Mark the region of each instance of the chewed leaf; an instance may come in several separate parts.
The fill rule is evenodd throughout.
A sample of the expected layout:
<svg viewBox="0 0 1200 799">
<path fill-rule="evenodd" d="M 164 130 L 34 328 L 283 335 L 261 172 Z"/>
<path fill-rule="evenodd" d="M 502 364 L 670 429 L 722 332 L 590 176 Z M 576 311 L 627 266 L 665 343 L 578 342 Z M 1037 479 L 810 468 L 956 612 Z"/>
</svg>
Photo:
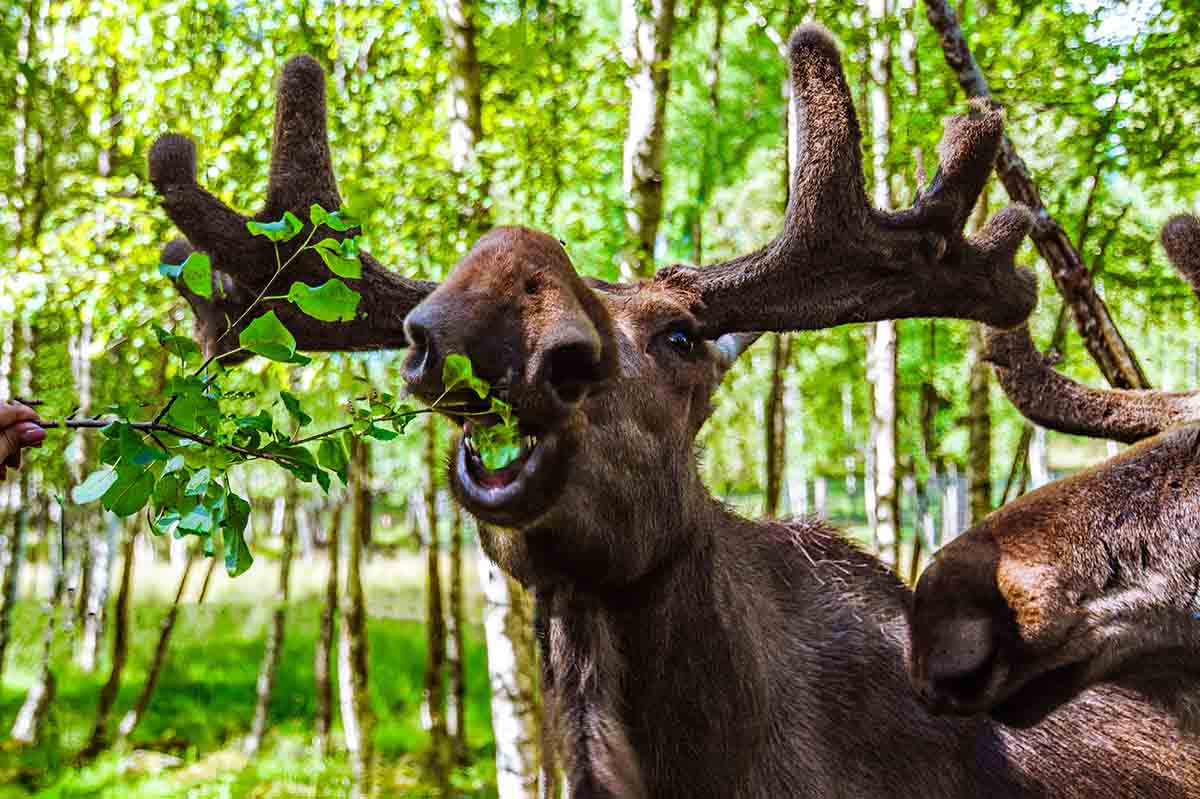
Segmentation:
<svg viewBox="0 0 1200 799">
<path fill-rule="evenodd" d="M 339 276 L 350 279 L 359 279 L 362 274 L 362 264 L 359 258 L 357 242 L 356 238 L 348 238 L 340 242 L 333 238 L 324 238 L 314 246 L 319 255 L 330 270 Z"/>
<path fill-rule="evenodd" d="M 517 460 L 521 452 L 521 443 L 519 430 L 516 424 L 501 424 L 484 427 L 477 427 L 472 430 L 472 439 L 478 449 L 481 461 L 488 470 L 502 469 Z"/>
<path fill-rule="evenodd" d="M 486 398 L 490 390 L 489 383 L 475 375 L 469 358 L 461 354 L 453 353 L 445 358 L 442 375 L 443 391 L 448 392 L 464 386 L 474 391 L 481 399 Z"/>
<path fill-rule="evenodd" d="M 296 352 L 296 340 L 278 318 L 273 310 L 257 318 L 244 329 L 239 336 L 239 344 L 246 349 L 275 361 L 293 362 Z"/>
<path fill-rule="evenodd" d="M 273 222 L 261 222 L 253 220 L 247 222 L 247 228 L 252 235 L 263 236 L 276 243 L 289 241 L 300 233 L 304 226 L 302 221 L 288 210 L 281 219 Z"/>
<path fill-rule="evenodd" d="M 358 292 L 351 290 L 340 280 L 334 278 L 318 287 L 313 287 L 301 282 L 293 282 L 286 298 L 295 304 L 306 314 L 319 320 L 328 322 L 341 321 L 352 321 L 361 298 Z"/>
</svg>

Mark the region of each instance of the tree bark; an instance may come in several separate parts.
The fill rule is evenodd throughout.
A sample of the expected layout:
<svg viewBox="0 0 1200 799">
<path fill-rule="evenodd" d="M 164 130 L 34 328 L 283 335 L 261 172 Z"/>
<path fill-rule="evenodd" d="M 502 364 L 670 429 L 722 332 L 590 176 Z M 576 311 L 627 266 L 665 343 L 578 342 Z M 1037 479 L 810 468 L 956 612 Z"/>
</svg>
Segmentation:
<svg viewBox="0 0 1200 799">
<path fill-rule="evenodd" d="M 542 740 L 538 689 L 537 660 L 532 633 L 533 628 L 532 607 L 528 594 L 494 565 L 480 549 L 478 560 L 485 602 L 484 621 L 487 647 L 498 795 L 499 799 L 538 799 Z"/>
<path fill-rule="evenodd" d="M 82 580 L 88 587 L 85 595 L 80 597 L 85 609 L 77 660 L 79 668 L 86 673 L 91 673 L 96 669 L 105 634 L 108 600 L 111 589 L 113 569 L 115 565 L 120 526 L 117 517 L 105 511 L 101 516 L 104 522 L 105 531 L 103 535 L 90 535 L 85 545 L 90 549 L 88 576 Z"/>
<path fill-rule="evenodd" d="M 333 708 L 331 657 L 333 649 L 333 638 L 338 600 L 339 551 L 341 544 L 340 529 L 343 503 L 334 504 L 328 528 L 328 570 L 325 591 L 325 601 L 320 615 L 319 630 L 314 656 L 314 673 L 316 708 L 314 723 L 314 734 L 317 752 L 323 757 L 328 757 L 331 747 Z"/>
<path fill-rule="evenodd" d="M 296 534 L 299 498 L 297 484 L 294 478 L 289 478 L 281 526 L 282 546 L 279 581 L 271 625 L 265 647 L 256 685 L 256 701 L 251 731 L 244 744 L 243 750 L 248 757 L 254 757 L 260 748 L 266 731 L 269 715 L 269 707 L 285 640 L 287 609 L 290 596 L 290 577 Z"/>
<path fill-rule="evenodd" d="M 38 679 L 27 693 L 25 701 L 19 711 L 10 734 L 13 740 L 29 745 L 36 745 L 40 739 L 41 730 L 56 691 L 56 679 L 51 666 L 51 658 L 59 611 L 63 598 L 66 580 L 66 528 L 63 505 L 57 504 L 57 508 L 60 536 L 57 558 L 54 553 L 55 548 L 48 533 L 47 538 L 48 556 L 52 571 L 52 585 L 46 608 L 46 620 Z"/>
<path fill-rule="evenodd" d="M 520 612 L 531 605 L 528 596 L 519 585 L 498 572 L 481 556 L 481 575 L 487 597 L 485 611 L 487 638 L 489 679 L 493 688 L 493 730 L 496 747 L 499 799 L 536 797 L 538 757 L 522 758 L 510 754 L 521 747 L 520 742 L 537 741 L 539 737 L 536 656 L 531 630 L 531 614 Z M 451 55 L 451 70 L 463 68 L 468 72 L 452 79 L 449 85 L 452 123 L 457 125 L 458 134 L 452 137 L 451 146 L 459 149 L 456 158 L 466 168 L 477 156 L 477 149 L 482 140 L 480 80 L 469 75 L 471 69 L 478 70 L 475 39 L 477 31 L 472 24 L 459 24 L 457 20 L 470 23 L 474 14 L 474 0 L 441 0 L 440 11 Z M 488 225 L 486 210 L 473 208 L 464 215 L 464 225 L 482 228 Z M 514 687 L 512 698 L 496 695 L 503 687 Z M 534 664 L 523 670 L 516 670 L 518 665 Z M 489 596 L 486 591 L 489 584 L 494 589 Z M 486 193 L 487 175 L 485 170 L 483 178 Z M 533 786 L 527 794 L 523 786 Z"/>
<path fill-rule="evenodd" d="M 467 701 L 466 696 L 465 663 L 466 656 L 465 641 L 466 616 L 463 587 L 463 542 L 464 528 L 461 509 L 456 502 L 451 502 L 449 612 L 450 627 L 449 646 L 450 717 L 454 759 L 457 764 L 469 765 L 470 757 L 466 726 Z"/>
<path fill-rule="evenodd" d="M 897 365 L 898 332 L 896 323 L 890 320 L 875 323 L 868 328 L 867 378 L 872 392 L 871 448 L 873 452 L 873 479 L 875 506 L 875 525 L 874 540 L 878 549 L 884 541 L 892 543 L 891 561 L 898 574 L 901 568 L 901 551 L 897 433 L 896 425 L 898 384 Z M 875 205 L 884 211 L 894 206 L 889 163 L 891 140 L 890 131 L 892 110 L 890 97 L 892 48 L 891 38 L 885 29 L 889 14 L 888 0 L 871 0 L 867 11 L 874 28 L 870 46 L 872 151 Z"/>
<path fill-rule="evenodd" d="M 669 63 L 675 16 L 675 0 L 620 0 L 621 50 L 630 74 L 626 81 L 630 95 L 627 133 L 624 145 L 623 180 L 627 242 L 623 268 L 633 275 L 648 276 L 654 272 L 654 248 L 663 210 L 663 172 L 665 149 L 665 114 L 670 81 Z"/>
<path fill-rule="evenodd" d="M 785 399 L 785 377 L 790 359 L 791 337 L 786 334 L 773 334 L 772 339 L 772 363 L 771 380 L 765 408 L 766 464 L 766 491 L 764 507 L 764 515 L 768 518 L 774 518 L 778 516 L 786 466 L 787 433 Z"/>
<path fill-rule="evenodd" d="M 1080 255 L 1062 226 L 1045 207 L 1028 167 L 1017 152 L 1011 140 L 1005 135 L 1002 140 L 995 170 L 1012 200 L 1026 205 L 1036 216 L 1031 236 L 1039 252 L 1048 265 L 1060 293 L 1073 312 L 1078 330 L 1087 348 L 1111 386 L 1115 388 L 1150 388 L 1149 383 L 1135 355 L 1121 336 L 1103 299 L 1098 295 Z M 955 13 L 946 0 L 924 0 L 928 19 L 938 34 L 946 60 L 967 97 L 993 99 L 986 79 L 971 53 Z"/>
<path fill-rule="evenodd" d="M 694 204 L 692 227 L 693 262 L 698 266 L 704 263 L 704 215 L 717 178 L 717 173 L 720 162 L 719 153 L 720 131 L 720 98 L 721 66 L 726 10 L 726 0 L 713 0 L 715 18 L 713 43 L 708 55 L 705 79 L 708 91 L 708 102 L 711 119 L 705 130 L 704 154 L 700 164 L 699 183 Z"/>
<path fill-rule="evenodd" d="M 429 768 L 443 796 L 449 789 L 450 752 L 446 713 L 446 631 L 445 608 L 442 596 L 438 509 L 439 429 L 436 416 L 431 413 L 427 418 L 425 461 L 427 473 L 424 490 L 426 573 L 426 657 L 424 686 L 425 700 L 430 722 Z"/>
<path fill-rule="evenodd" d="M 30 469 L 21 469 L 16 485 L 16 501 L 11 518 L 4 556 L 4 567 L 3 580 L 0 584 L 0 686 L 3 682 L 7 651 L 11 641 L 12 614 L 17 600 L 20 573 L 23 565 L 25 539 L 29 518 L 29 507 L 31 500 Z M 32 362 L 37 346 L 37 333 L 26 317 L 15 325 L 12 364 L 16 379 L 12 381 L 21 396 L 28 397 L 32 392 Z"/>
<path fill-rule="evenodd" d="M 160 625 L 160 632 L 149 669 L 141 691 L 132 707 L 122 719 L 118 727 L 118 738 L 123 741 L 132 736 L 150 704 L 164 665 L 181 603 L 195 560 L 195 555 L 188 552 L 173 601 Z"/>
<path fill-rule="evenodd" d="M 79 762 L 85 762 L 93 758 L 108 746 L 107 723 L 118 693 L 128 654 L 129 618 L 129 607 L 136 535 L 136 529 L 131 525 L 124 535 L 121 551 L 122 570 L 114 614 L 114 632 L 110 675 L 101 690 L 98 701 L 93 728 L 87 743 L 78 756 Z"/>
<path fill-rule="evenodd" d="M 347 544 L 346 587 L 342 606 L 338 653 L 339 692 L 342 720 L 352 773 L 352 798 L 364 799 L 372 794 L 373 729 L 374 719 L 369 700 L 368 645 L 365 601 L 361 577 L 361 571 L 364 543 L 369 536 L 371 506 L 369 486 L 370 476 L 370 445 L 356 440 L 352 453 L 352 515 Z"/>
</svg>

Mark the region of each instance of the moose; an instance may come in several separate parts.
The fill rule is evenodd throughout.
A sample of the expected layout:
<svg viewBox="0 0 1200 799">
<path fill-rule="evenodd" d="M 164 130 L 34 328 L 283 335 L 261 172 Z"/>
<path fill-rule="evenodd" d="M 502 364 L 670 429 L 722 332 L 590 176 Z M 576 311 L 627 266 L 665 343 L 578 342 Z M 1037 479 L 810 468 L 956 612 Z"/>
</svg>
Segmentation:
<svg viewBox="0 0 1200 799">
<path fill-rule="evenodd" d="M 694 443 L 724 372 L 761 331 L 808 330 L 881 319 L 932 316 L 972 319 L 1005 330 L 1021 325 L 1036 302 L 1035 279 L 1013 261 L 1031 221 L 1023 208 L 1006 208 L 970 238 L 961 232 L 992 168 L 1003 126 L 999 112 L 981 105 L 947 123 L 937 173 L 910 209 L 883 213 L 867 203 L 859 129 L 837 46 L 824 28 L 799 27 L 790 39 L 789 62 L 801 145 L 782 232 L 763 249 L 707 268 L 669 267 L 643 283 L 617 284 L 580 277 L 558 239 L 523 227 L 500 227 L 483 236 L 440 285 L 402 278 L 364 252 L 360 291 L 367 314 L 347 323 L 322 323 L 275 305 L 304 350 L 409 348 L 402 375 L 413 395 L 430 402 L 441 394 L 442 363 L 452 353 L 462 353 L 515 410 L 525 442 L 516 462 L 490 471 L 476 455 L 469 421 L 447 461 L 456 500 L 477 518 L 488 557 L 535 593 L 546 705 L 573 799 L 852 797 L 1180 797 L 1200 795 L 1200 742 L 1182 733 L 1173 714 L 1132 687 L 1106 681 L 1088 686 L 1026 728 L 1009 727 L 981 713 L 946 715 L 911 680 L 913 595 L 887 568 L 817 520 L 753 521 L 738 516 L 707 491 L 698 472 Z M 160 138 L 150 153 L 150 176 L 170 217 L 187 238 L 169 244 L 163 259 L 176 262 L 195 247 L 211 256 L 222 291 L 205 300 L 180 286 L 195 310 L 197 334 L 212 354 L 222 346 L 219 334 L 274 273 L 274 253 L 246 232 L 246 220 L 197 185 L 195 146 L 180 136 Z M 279 80 L 270 178 L 260 221 L 319 202 L 328 209 L 340 205 L 325 130 L 325 77 L 314 59 L 289 60 Z M 946 656 L 947 671 L 980 669 L 979 654 L 969 650 Z M 322 275 L 320 261 L 301 256 L 289 267 L 295 280 Z M 991 628 L 968 622 L 968 642 L 991 646 Z M 1102 549 L 1098 534 L 1069 545 Z M 922 589 L 918 603 L 939 600 Z M 472 408 L 465 394 L 453 406 Z"/>
<path fill-rule="evenodd" d="M 1034 347 L 1027 327 L 987 333 L 988 355 L 1009 398 L 1025 416 L 1053 430 L 1139 444 L 1103 464 L 1030 493 L 1010 503 L 942 549 L 917 586 L 913 622 L 913 673 L 915 685 L 931 702 L 955 713 L 989 712 L 1011 724 L 1033 724 L 1095 682 L 1106 680 L 1128 685 L 1169 709 L 1192 734 L 1200 732 L 1200 392 L 1092 389 L 1065 378 Z M 1161 239 L 1169 258 L 1200 299 L 1200 218 L 1179 214 L 1164 227 Z"/>
</svg>

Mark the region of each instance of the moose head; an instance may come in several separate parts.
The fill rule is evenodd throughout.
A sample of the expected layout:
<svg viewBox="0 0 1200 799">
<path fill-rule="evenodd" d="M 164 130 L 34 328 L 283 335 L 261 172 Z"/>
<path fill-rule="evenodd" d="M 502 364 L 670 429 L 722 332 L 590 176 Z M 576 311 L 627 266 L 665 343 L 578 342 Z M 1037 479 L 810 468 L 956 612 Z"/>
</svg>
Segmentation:
<svg viewBox="0 0 1200 799">
<path fill-rule="evenodd" d="M 988 712 L 1013 724 L 1034 724 L 1096 682 L 1109 679 L 1135 688 L 1173 710 L 1186 726 L 1200 729 L 1200 546 L 1200 392 L 1090 389 L 1061 376 L 1034 347 L 1026 327 L 989 332 L 989 356 L 1010 399 L 1030 419 L 1054 430 L 1138 444 L 1103 464 L 1042 487 L 1001 508 L 941 550 L 917 586 L 913 622 L 913 678 L 918 689 L 937 708 L 962 713 Z M 1161 237 L 1169 258 L 1200 298 L 1200 220 L 1184 214 L 1169 221 Z"/>
<path fill-rule="evenodd" d="M 1009 328 L 1025 319 L 1036 299 L 1033 275 L 1014 268 L 1013 257 L 1030 223 L 1026 211 L 1006 208 L 973 238 L 961 232 L 994 162 L 1002 127 L 1000 112 L 980 106 L 947 122 L 938 173 L 909 210 L 878 212 L 867 200 L 862 171 L 860 133 L 836 46 L 822 28 L 798 28 L 790 44 L 800 146 L 783 231 L 762 250 L 701 269 L 674 266 L 639 284 L 611 284 L 579 277 L 563 245 L 551 236 L 515 226 L 486 233 L 440 286 L 401 278 L 364 253 L 361 291 L 366 317 L 339 325 L 306 318 L 284 304 L 270 305 L 291 328 L 301 349 L 363 349 L 411 345 L 403 375 L 413 393 L 429 402 L 441 395 L 442 364 L 448 354 L 463 353 L 515 408 L 526 449 L 516 464 L 489 474 L 472 452 L 469 428 L 451 458 L 451 484 L 463 506 L 490 525 L 522 534 L 491 534 L 488 550 L 504 568 L 525 581 L 570 578 L 601 585 L 637 580 L 682 546 L 687 515 L 707 497 L 696 470 L 693 443 L 723 372 L 759 332 L 826 328 L 846 323 L 919 316 L 957 317 Z M 209 253 L 224 291 L 214 303 L 183 290 L 196 310 L 201 333 L 212 346 L 224 320 L 258 294 L 275 269 L 270 244 L 247 235 L 245 220 L 195 184 L 195 148 L 183 137 L 165 136 L 151 152 L 151 176 L 168 212 L 191 244 L 175 243 L 167 255 L 178 261 L 192 244 Z M 324 79 L 318 64 L 305 56 L 290 60 L 280 78 L 270 179 L 260 221 L 318 202 L 333 209 L 340 204 L 325 136 Z M 293 279 L 322 275 L 321 261 L 307 252 L 295 260 Z M 634 518 L 642 532 L 630 537 Z"/>
</svg>

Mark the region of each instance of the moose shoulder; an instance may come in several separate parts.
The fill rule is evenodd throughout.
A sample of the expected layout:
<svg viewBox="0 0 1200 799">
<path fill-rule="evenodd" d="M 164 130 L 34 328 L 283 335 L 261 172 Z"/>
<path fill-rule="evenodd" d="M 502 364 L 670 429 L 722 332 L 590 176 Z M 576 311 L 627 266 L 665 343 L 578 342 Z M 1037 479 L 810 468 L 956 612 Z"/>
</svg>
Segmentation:
<svg viewBox="0 0 1200 799">
<path fill-rule="evenodd" d="M 1186 797 L 1200 793 L 1200 742 L 1183 736 L 1171 715 L 1119 685 L 1089 688 L 1026 731 L 1007 728 L 985 717 L 953 718 L 933 715 L 911 687 L 908 674 L 910 594 L 881 565 L 817 522 L 753 522 L 734 515 L 705 490 L 696 465 L 695 440 L 724 371 L 759 331 L 808 329 L 905 316 L 953 316 L 1009 327 L 1025 320 L 1036 298 L 1033 278 L 1012 263 L 1030 219 L 1022 209 L 1006 209 L 970 239 L 961 230 L 991 170 L 1002 129 L 998 113 L 981 107 L 948 123 L 938 174 L 910 210 L 883 214 L 867 204 L 861 167 L 860 134 L 836 46 L 822 29 L 807 25 L 792 36 L 790 65 L 800 127 L 800 151 L 783 232 L 763 250 L 705 269 L 671 268 L 644 284 L 618 285 L 582 280 L 557 240 L 522 227 L 502 228 L 485 235 L 439 287 L 407 281 L 364 257 L 363 300 L 374 291 L 380 312 L 343 325 L 311 326 L 296 335 L 304 348 L 411 346 L 403 375 L 416 396 L 435 400 L 446 355 L 461 352 L 513 407 L 521 427 L 522 454 L 503 469 L 488 469 L 475 453 L 468 424 L 450 459 L 450 480 L 459 502 L 480 520 L 487 554 L 535 592 L 542 629 L 545 694 L 573 799 L 852 797 Z M 211 252 L 228 288 L 220 302 L 235 305 L 262 283 L 262 265 L 239 217 L 196 186 L 194 155 L 176 139 L 167 139 L 151 153 L 151 173 L 171 215 L 195 248 Z M 292 61 L 281 78 L 269 205 L 303 206 L 318 191 L 326 208 L 338 199 L 324 133 L 324 85 L 314 63 Z M 189 294 L 199 319 L 218 318 L 205 299 Z M 463 395 L 455 409 L 487 413 Z"/>
</svg>

